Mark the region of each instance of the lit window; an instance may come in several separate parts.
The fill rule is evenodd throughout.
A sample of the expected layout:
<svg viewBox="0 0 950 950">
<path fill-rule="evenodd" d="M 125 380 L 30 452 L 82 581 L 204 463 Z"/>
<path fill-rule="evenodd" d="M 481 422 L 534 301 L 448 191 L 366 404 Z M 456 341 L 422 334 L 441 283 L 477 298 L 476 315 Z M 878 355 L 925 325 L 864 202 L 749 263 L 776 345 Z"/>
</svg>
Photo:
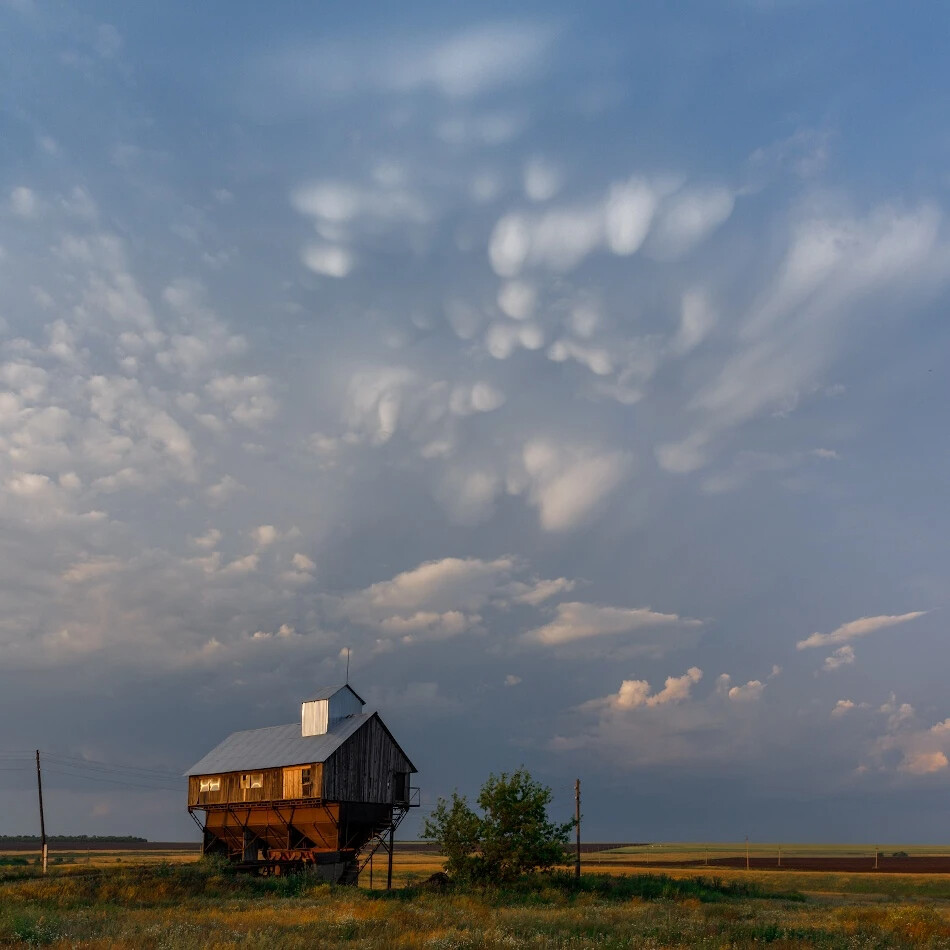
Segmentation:
<svg viewBox="0 0 950 950">
<path fill-rule="evenodd" d="M 255 789 L 263 787 L 263 773 L 249 773 L 241 775 L 241 789 Z"/>
<path fill-rule="evenodd" d="M 200 792 L 208 792 L 219 791 L 221 782 L 220 777 L 209 777 L 200 779 Z"/>
</svg>

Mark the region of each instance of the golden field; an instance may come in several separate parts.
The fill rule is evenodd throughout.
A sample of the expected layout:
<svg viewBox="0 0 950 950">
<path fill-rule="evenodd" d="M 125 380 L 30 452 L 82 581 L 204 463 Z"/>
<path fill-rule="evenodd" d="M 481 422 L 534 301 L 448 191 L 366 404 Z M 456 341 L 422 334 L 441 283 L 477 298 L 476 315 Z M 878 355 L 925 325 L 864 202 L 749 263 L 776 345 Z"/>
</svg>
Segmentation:
<svg viewBox="0 0 950 950">
<path fill-rule="evenodd" d="M 10 859 L 36 858 L 19 852 L 0 856 L 0 944 L 63 947 L 204 947 L 453 948 L 535 947 L 540 948 L 749 948 L 753 947 L 950 948 L 950 875 L 852 874 L 770 870 L 665 868 L 652 872 L 623 866 L 630 855 L 607 853 L 584 856 L 585 873 L 613 873 L 612 880 L 633 882 L 646 897 L 591 889 L 576 892 L 539 881 L 525 888 L 480 892 L 441 892 L 416 885 L 442 866 L 437 854 L 397 853 L 393 883 L 400 889 L 388 894 L 379 889 L 385 879 L 385 863 L 377 860 L 372 893 L 365 871 L 360 889 L 332 888 L 303 875 L 266 879 L 237 877 L 224 867 L 197 861 L 194 852 L 64 852 L 43 878 L 34 865 L 7 864 Z M 709 886 L 695 884 L 701 876 Z"/>
</svg>

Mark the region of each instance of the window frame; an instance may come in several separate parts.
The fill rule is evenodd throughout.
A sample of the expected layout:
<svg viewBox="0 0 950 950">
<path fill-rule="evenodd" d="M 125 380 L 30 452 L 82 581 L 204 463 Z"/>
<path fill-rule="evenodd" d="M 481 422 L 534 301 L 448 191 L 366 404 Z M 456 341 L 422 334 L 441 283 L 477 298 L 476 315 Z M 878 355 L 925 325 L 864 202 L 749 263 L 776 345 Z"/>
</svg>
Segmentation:
<svg viewBox="0 0 950 950">
<path fill-rule="evenodd" d="M 221 788 L 221 776 L 207 776 L 205 777 L 199 777 L 199 793 L 219 792 Z"/>
</svg>

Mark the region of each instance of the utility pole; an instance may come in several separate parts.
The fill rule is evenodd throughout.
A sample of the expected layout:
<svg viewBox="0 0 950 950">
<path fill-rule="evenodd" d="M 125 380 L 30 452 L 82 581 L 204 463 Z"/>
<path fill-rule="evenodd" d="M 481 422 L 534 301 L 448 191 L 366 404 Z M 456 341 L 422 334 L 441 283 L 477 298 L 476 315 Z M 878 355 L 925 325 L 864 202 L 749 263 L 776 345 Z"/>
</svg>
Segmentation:
<svg viewBox="0 0 950 950">
<path fill-rule="evenodd" d="M 41 831 L 41 843 L 42 849 L 41 853 L 42 867 L 43 874 L 47 874 L 48 857 L 48 853 L 43 802 L 40 758 L 40 752 L 37 748 L 36 753 L 36 763 L 38 790 L 39 808 Z"/>
<path fill-rule="evenodd" d="M 580 801 L 580 779 L 578 778 L 575 783 L 575 820 L 576 842 L 575 867 L 575 878 L 579 880 L 581 873 L 581 828 L 580 824 L 581 820 Z"/>
</svg>

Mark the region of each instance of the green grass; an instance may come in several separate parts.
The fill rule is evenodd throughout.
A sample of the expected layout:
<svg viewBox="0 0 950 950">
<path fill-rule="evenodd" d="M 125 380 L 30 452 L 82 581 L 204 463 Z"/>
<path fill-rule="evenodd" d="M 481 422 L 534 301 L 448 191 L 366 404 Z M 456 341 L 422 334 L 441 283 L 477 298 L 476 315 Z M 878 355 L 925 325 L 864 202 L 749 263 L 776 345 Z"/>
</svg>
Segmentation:
<svg viewBox="0 0 950 950">
<path fill-rule="evenodd" d="M 174 865 L 60 867 L 41 877 L 34 866 L 9 868 L 0 879 L 0 945 L 71 947 L 293 948 L 316 947 L 380 950 L 394 947 L 457 950 L 529 947 L 575 950 L 649 947 L 751 950 L 767 945 L 778 950 L 811 947 L 865 950 L 935 950 L 950 947 L 950 919 L 943 903 L 883 894 L 870 899 L 839 892 L 834 898 L 808 897 L 789 889 L 790 878 L 738 874 L 722 878 L 681 874 L 583 875 L 579 883 L 567 872 L 535 876 L 504 888 L 439 890 L 421 885 L 390 892 L 329 887 L 307 873 L 280 878 L 255 878 L 236 874 L 227 865 L 205 861 Z M 864 876 L 872 883 L 885 876 Z"/>
</svg>

